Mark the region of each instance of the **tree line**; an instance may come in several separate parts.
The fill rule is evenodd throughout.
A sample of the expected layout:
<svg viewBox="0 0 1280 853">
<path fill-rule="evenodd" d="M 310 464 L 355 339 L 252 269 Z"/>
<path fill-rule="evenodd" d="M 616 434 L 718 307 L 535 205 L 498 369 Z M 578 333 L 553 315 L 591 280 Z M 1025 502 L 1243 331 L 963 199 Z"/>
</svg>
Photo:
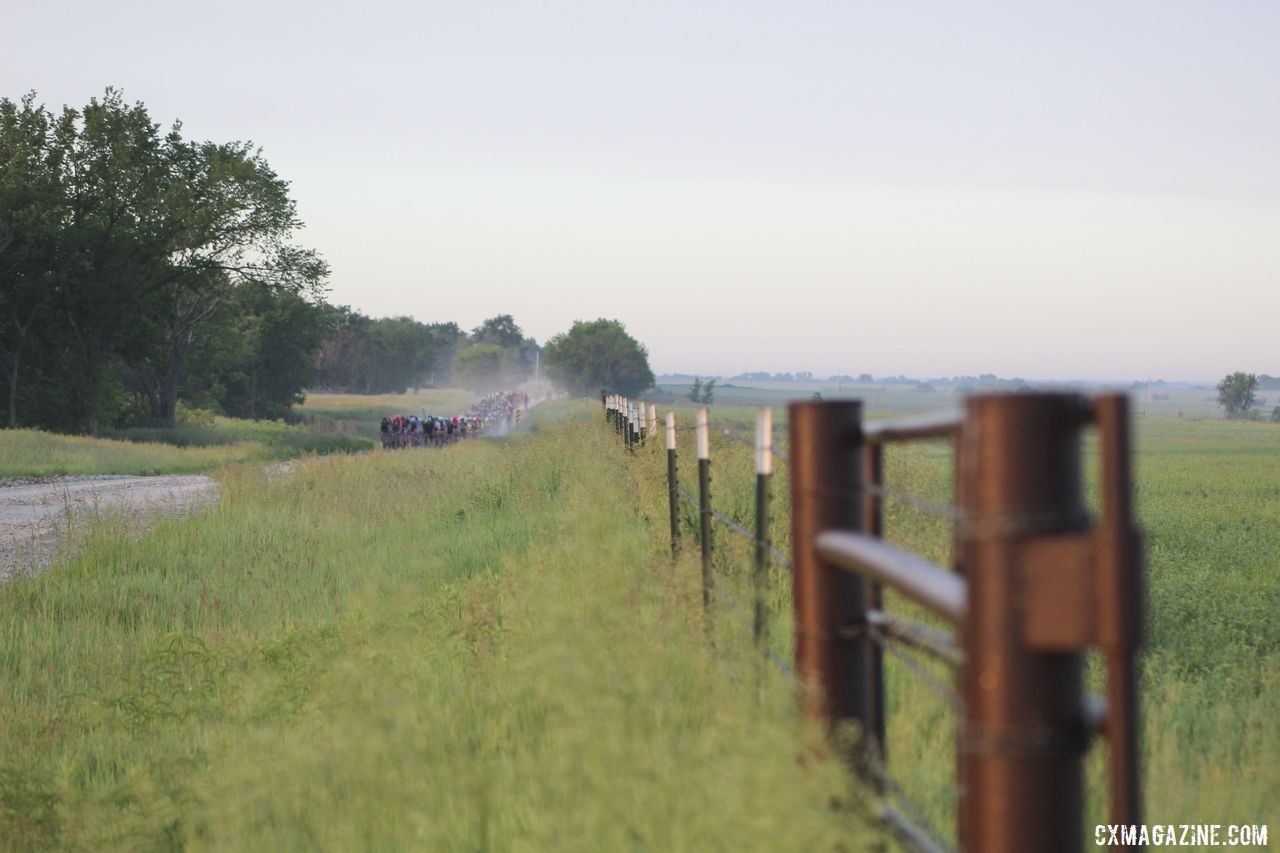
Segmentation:
<svg viewBox="0 0 1280 853">
<path fill-rule="evenodd" d="M 424 323 L 408 316 L 372 318 L 348 307 L 327 308 L 325 320 L 326 335 L 317 352 L 315 376 L 309 387 L 314 390 L 341 393 L 401 393 L 410 388 L 456 385 L 478 391 L 489 391 L 516 385 L 533 376 L 541 351 L 536 341 L 524 333 L 511 315 L 503 314 L 487 319 L 468 334 L 454 322 Z"/>
<path fill-rule="evenodd" d="M 454 322 L 424 323 L 407 316 L 376 318 L 326 301 L 328 266 L 318 254 L 294 241 L 302 224 L 288 186 L 252 143 L 196 141 L 184 137 L 180 121 L 163 129 L 140 103 L 127 103 L 120 91 L 110 89 L 81 108 L 48 109 L 33 92 L 16 101 L 0 97 L 0 375 L 5 425 L 97 433 L 100 429 L 137 425 L 175 426 L 181 405 L 252 419 L 288 417 L 307 389 L 352 393 L 397 393 L 422 386 L 452 384 L 482 391 L 519 384 L 534 372 L 544 351 L 505 313 L 467 332 Z M 653 384 L 645 351 L 616 320 L 582 322 L 547 343 L 548 373 L 576 392 L 595 393 L 599 384 L 634 393 Z"/>
<path fill-rule="evenodd" d="M 19 100 L 0 99 L 0 360 L 7 423 L 97 433 L 100 427 L 144 418 L 172 426 L 180 398 L 242 416 L 275 415 L 288 408 L 306 381 L 311 351 L 320 342 L 319 308 L 328 268 L 316 253 L 292 241 L 301 223 L 288 187 L 251 143 L 195 141 L 184 137 L 180 122 L 162 130 L 141 103 L 127 104 L 120 92 L 110 89 L 81 108 L 48 109 L 31 93 Z"/>
</svg>

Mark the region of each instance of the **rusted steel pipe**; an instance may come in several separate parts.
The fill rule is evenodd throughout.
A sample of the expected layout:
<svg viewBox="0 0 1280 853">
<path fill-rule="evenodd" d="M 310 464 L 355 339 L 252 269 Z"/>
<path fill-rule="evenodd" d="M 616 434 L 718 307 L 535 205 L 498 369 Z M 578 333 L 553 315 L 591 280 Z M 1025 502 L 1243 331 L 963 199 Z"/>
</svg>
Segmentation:
<svg viewBox="0 0 1280 853">
<path fill-rule="evenodd" d="M 867 580 L 890 587 L 957 625 L 965 619 L 967 593 L 964 579 L 918 556 L 870 536 L 854 533 L 830 531 L 820 534 L 816 541 L 817 552 L 830 564 L 855 573 Z"/>
<path fill-rule="evenodd" d="M 935 438 L 950 438 L 959 431 L 963 422 L 961 416 L 946 414 L 907 418 L 890 421 L 870 422 L 863 425 L 864 440 L 869 443 L 880 443 Z"/>
<path fill-rule="evenodd" d="M 962 566 L 968 585 L 968 611 L 961 633 L 967 662 L 960 681 L 966 711 L 959 743 L 959 839 L 962 850 L 1007 853 L 1026 851 L 1077 851 L 1083 847 L 1083 793 L 1082 760 L 1085 743 L 1082 688 L 1082 653 L 1073 651 L 1036 651 L 1028 647 L 1023 634 L 1020 546 L 1040 535 L 1078 532 L 1086 523 L 1081 493 L 1080 432 L 1087 412 L 1082 399 L 1073 394 L 980 395 L 967 399 L 961 447 L 963 529 Z"/>
<path fill-rule="evenodd" d="M 846 722 L 857 722 L 866 738 L 873 739 L 876 733 L 872 702 L 870 641 L 865 635 L 866 583 L 856 575 L 844 571 L 821 555 L 817 546 L 818 535 L 826 531 L 859 531 L 861 527 L 861 403 L 854 401 L 793 402 L 789 407 L 791 496 L 797 674 L 809 688 L 804 697 L 806 713 L 813 719 L 824 721 L 832 730 Z"/>
</svg>

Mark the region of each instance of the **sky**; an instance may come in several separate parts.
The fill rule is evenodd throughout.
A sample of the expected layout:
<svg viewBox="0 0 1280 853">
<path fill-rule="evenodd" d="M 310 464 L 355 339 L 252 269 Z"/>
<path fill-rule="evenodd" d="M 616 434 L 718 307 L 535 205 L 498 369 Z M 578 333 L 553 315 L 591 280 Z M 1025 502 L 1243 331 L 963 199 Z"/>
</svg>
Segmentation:
<svg viewBox="0 0 1280 853">
<path fill-rule="evenodd" d="M 473 325 L 505 312 L 541 342 L 578 320 L 617 318 L 648 348 L 655 371 L 729 375 L 749 371 L 935 376 L 990 373 L 1034 379 L 1216 379 L 1234 370 L 1280 375 L 1280 3 L 1269 0 L 947 3 L 900 0 L 821 2 L 388 2 L 4 0 L 0 23 L 0 97 L 34 91 L 51 107 L 82 104 L 110 84 L 195 139 L 252 139 L 291 187 L 306 225 L 297 240 L 319 251 L 332 266 L 330 300 L 371 313 Z"/>
</svg>

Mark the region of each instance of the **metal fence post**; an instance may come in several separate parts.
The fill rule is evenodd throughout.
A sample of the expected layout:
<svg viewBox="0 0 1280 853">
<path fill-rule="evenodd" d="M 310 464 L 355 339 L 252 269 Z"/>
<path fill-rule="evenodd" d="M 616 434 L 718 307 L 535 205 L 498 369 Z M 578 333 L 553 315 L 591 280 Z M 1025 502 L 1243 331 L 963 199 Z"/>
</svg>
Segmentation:
<svg viewBox="0 0 1280 853">
<path fill-rule="evenodd" d="M 789 407 L 791 500 L 797 673 L 809 687 L 804 700 L 809 717 L 826 722 L 831 729 L 851 721 L 860 725 L 865 738 L 874 737 L 870 685 L 870 643 L 865 634 L 866 586 L 862 579 L 822 560 L 814 545 L 819 532 L 834 530 L 861 530 L 861 404 L 856 401 L 793 402 Z M 846 756 L 854 761 L 856 752 Z"/>
<path fill-rule="evenodd" d="M 862 506 L 863 517 L 862 524 L 865 534 L 879 538 L 883 536 L 883 498 L 878 488 L 884 484 L 883 467 L 884 447 L 880 442 L 872 441 L 863 444 L 862 459 L 864 492 Z M 870 680 L 873 726 L 880 759 L 882 763 L 887 759 L 886 719 L 883 650 L 879 644 L 873 642 L 870 646 Z M 869 609 L 883 610 L 882 586 L 871 582 L 867 587 L 867 605 Z"/>
<path fill-rule="evenodd" d="M 1083 531 L 1088 524 L 1081 496 L 1080 431 L 1088 411 L 1083 400 L 1074 394 L 981 395 L 967 400 L 961 444 L 961 564 L 969 589 L 968 617 L 961 630 L 966 658 L 960 681 L 966 711 L 959 743 L 960 796 L 958 810 L 961 849 L 1002 853 L 1083 849 L 1083 725 L 1082 654 L 1078 651 L 1045 651 L 1028 648 L 1023 615 L 1025 595 L 1019 549 L 1035 537 Z"/>
<path fill-rule="evenodd" d="M 710 463 L 708 410 L 705 406 L 697 409 L 696 428 L 696 437 L 699 479 L 700 534 L 704 608 L 710 609 L 713 594 L 714 582 L 712 571 L 712 539 L 711 524 Z"/>
<path fill-rule="evenodd" d="M 772 408 L 762 406 L 757 412 L 756 439 L 756 521 L 754 583 L 755 601 L 753 627 L 753 637 L 760 652 L 767 648 L 767 606 L 769 559 L 771 540 L 769 529 L 770 514 L 769 509 L 773 458 L 772 451 Z"/>
<path fill-rule="evenodd" d="M 680 535 L 678 514 L 679 510 L 676 433 L 676 420 L 674 411 L 667 411 L 665 418 L 666 439 L 668 466 L 669 502 L 671 547 L 674 556 L 678 551 Z"/>
</svg>

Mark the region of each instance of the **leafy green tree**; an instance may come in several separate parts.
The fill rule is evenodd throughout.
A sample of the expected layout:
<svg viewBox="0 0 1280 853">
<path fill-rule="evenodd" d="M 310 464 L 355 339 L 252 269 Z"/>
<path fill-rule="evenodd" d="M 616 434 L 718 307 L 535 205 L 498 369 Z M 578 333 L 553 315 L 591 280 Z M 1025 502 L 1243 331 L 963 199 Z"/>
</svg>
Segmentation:
<svg viewBox="0 0 1280 853">
<path fill-rule="evenodd" d="M 48 141 L 52 119 L 46 109 L 35 104 L 35 94 L 27 94 L 18 105 L 8 99 L 0 100 L 0 356 L 4 363 L 3 377 L 7 387 L 7 422 L 10 427 L 18 426 L 18 397 L 23 359 L 34 342 L 34 327 L 46 324 L 56 286 L 52 261 L 59 227 L 66 213 L 58 164 L 50 155 Z M 48 334 L 41 336 L 51 345 Z"/>
<path fill-rule="evenodd" d="M 59 378 L 71 394 L 74 407 L 91 434 L 98 435 L 100 420 L 116 413 L 125 366 L 140 357 L 154 340 L 158 272 L 168 265 L 169 240 L 163 213 L 166 163 L 161 135 L 141 104 L 126 106 L 118 93 L 109 89 L 102 100 L 92 99 L 81 112 L 65 106 L 51 127 L 49 156 L 60 165 L 66 206 L 58 231 L 57 246 L 50 259 L 60 288 L 55 305 L 64 321 L 72 369 Z"/>
<path fill-rule="evenodd" d="M 29 95 L 19 103 L 0 98 L 0 218 L 6 225 L 11 243 L 0 259 L 0 341 L 9 393 L 10 422 L 16 422 L 20 376 L 38 378 L 42 398 L 65 396 L 60 417 L 39 413 L 37 421 L 64 427 L 86 426 L 96 435 L 101 420 L 114 418 L 126 408 L 125 381 L 154 417 L 172 426 L 188 355 L 230 315 L 220 310 L 243 286 L 266 286 L 313 301 L 321 299 L 327 268 L 314 253 L 288 242 L 300 222 L 285 184 L 250 144 L 196 142 L 183 139 L 179 123 L 163 133 L 141 103 L 126 104 L 119 90 L 110 89 L 80 110 L 65 107 L 55 115 Z M 39 341 L 38 363 L 27 365 L 33 340 Z"/>
<path fill-rule="evenodd" d="M 215 379 L 218 406 L 228 415 L 256 419 L 289 418 L 293 405 L 303 402 L 305 389 L 314 381 L 317 351 L 326 331 L 326 312 L 319 306 L 292 292 L 279 290 L 263 283 L 254 283 L 237 289 L 233 305 L 226 309 L 234 314 L 233 328 L 225 337 L 234 343 L 222 356 Z M 207 351 L 223 340 L 223 334 L 209 341 L 194 360 L 199 361 L 212 354 Z"/>
<path fill-rule="evenodd" d="M 701 402 L 702 396 L 702 388 L 703 384 L 700 377 L 696 377 L 687 394 L 688 399 L 692 402 L 697 403 Z"/>
<path fill-rule="evenodd" d="M 453 373 L 455 381 L 465 387 L 475 391 L 487 391 L 495 389 L 504 382 L 504 351 L 502 347 L 486 343 L 476 343 L 459 350 L 455 359 Z"/>
<path fill-rule="evenodd" d="M 717 381 L 715 378 L 711 378 L 703 385 L 702 392 L 702 396 L 701 400 L 704 405 L 713 405 L 715 388 Z"/>
<path fill-rule="evenodd" d="M 1228 418 L 1236 418 L 1243 417 L 1254 405 L 1258 380 L 1256 375 L 1236 372 L 1225 377 L 1217 386 L 1219 404 L 1223 407 Z"/>
<path fill-rule="evenodd" d="M 548 375 L 574 393 L 592 396 L 602 387 L 627 395 L 635 395 L 653 386 L 654 377 L 649 365 L 646 348 L 627 333 L 622 323 L 616 320 L 599 319 L 591 322 L 576 321 L 569 331 L 555 336 L 548 341 L 543 352 Z"/>
<path fill-rule="evenodd" d="M 167 262 L 156 270 L 157 345 L 136 365 L 157 417 L 168 426 L 174 425 L 179 382 L 191 346 L 214 329 L 209 321 L 240 284 L 255 283 L 304 297 L 321 297 L 328 267 L 314 252 L 287 243 L 294 230 L 302 226 L 286 182 L 280 179 L 250 143 L 199 143 L 183 140 L 177 124 L 164 139 L 163 156 L 166 163 L 162 225 L 168 237 Z"/>
<path fill-rule="evenodd" d="M 504 349 L 520 347 L 526 339 L 520 327 L 516 324 L 512 315 L 508 314 L 502 314 L 486 320 L 472 332 L 471 338 L 474 343 L 494 345 Z"/>
</svg>

